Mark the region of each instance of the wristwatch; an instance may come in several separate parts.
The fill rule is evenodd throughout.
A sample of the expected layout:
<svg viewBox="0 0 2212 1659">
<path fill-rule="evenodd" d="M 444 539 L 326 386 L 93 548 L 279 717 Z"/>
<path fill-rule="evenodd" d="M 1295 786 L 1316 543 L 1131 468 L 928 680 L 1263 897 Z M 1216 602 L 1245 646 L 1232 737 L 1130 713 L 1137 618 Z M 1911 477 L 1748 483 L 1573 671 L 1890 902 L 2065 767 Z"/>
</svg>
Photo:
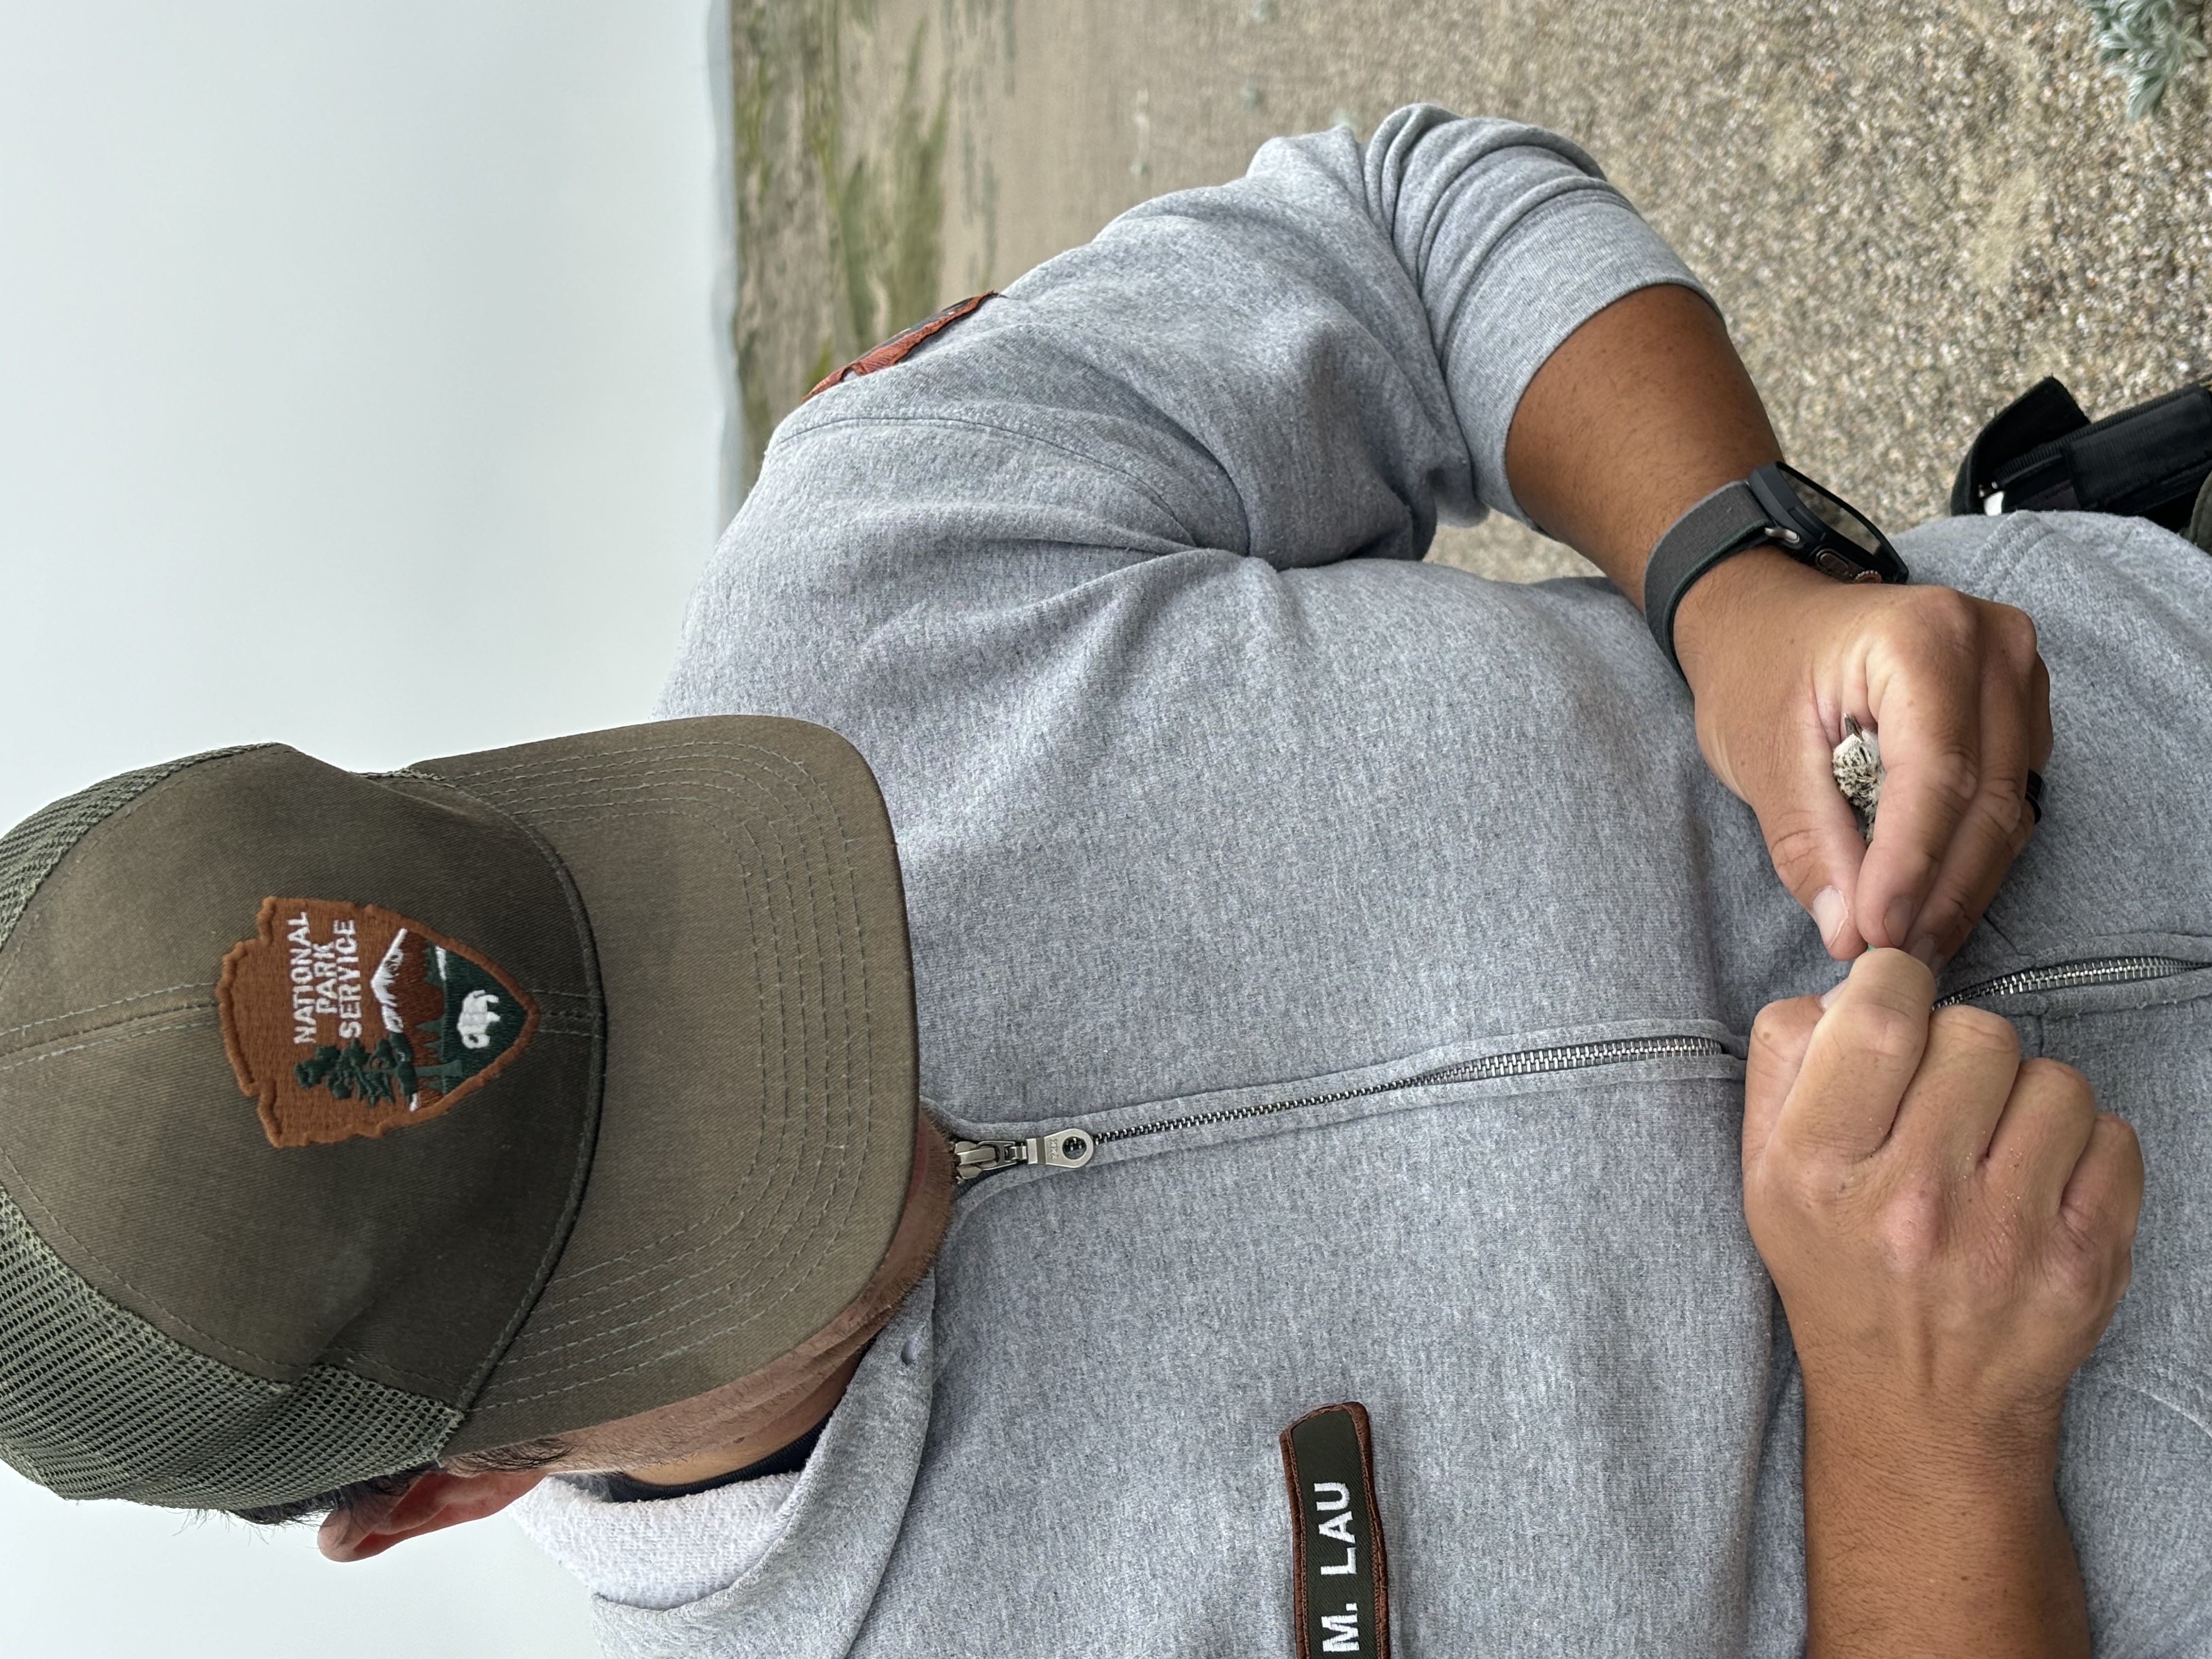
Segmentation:
<svg viewBox="0 0 2212 1659">
<path fill-rule="evenodd" d="M 1910 573 L 1886 537 L 1872 522 L 1831 492 L 1788 465 L 1776 461 L 1708 495 L 1681 515 L 1660 539 L 1647 561 L 1644 580 L 1645 619 L 1667 659 L 1681 673 L 1673 641 L 1674 617 L 1683 597 L 1693 583 L 1723 559 L 1760 543 L 1772 543 L 1797 560 L 1840 581 L 1905 583 Z"/>
</svg>

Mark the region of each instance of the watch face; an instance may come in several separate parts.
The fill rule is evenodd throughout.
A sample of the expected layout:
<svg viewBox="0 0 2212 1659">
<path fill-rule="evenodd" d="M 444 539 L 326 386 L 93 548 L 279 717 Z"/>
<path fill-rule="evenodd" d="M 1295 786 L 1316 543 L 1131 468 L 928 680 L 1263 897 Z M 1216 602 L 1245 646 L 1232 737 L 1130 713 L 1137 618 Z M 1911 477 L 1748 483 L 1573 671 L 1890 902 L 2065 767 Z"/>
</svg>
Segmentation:
<svg viewBox="0 0 2212 1659">
<path fill-rule="evenodd" d="M 1884 539 L 1870 523 L 1840 500 L 1785 465 L 1778 468 L 1799 501 L 1832 530 L 1840 534 L 1869 556 L 1877 556 L 1884 550 Z"/>
<path fill-rule="evenodd" d="M 1755 500 L 1781 532 L 1777 538 L 1799 559 L 1840 580 L 1910 581 L 1910 572 L 1880 530 L 1869 520 L 1832 493 L 1794 469 L 1778 462 L 1759 467 L 1745 481 Z"/>
</svg>

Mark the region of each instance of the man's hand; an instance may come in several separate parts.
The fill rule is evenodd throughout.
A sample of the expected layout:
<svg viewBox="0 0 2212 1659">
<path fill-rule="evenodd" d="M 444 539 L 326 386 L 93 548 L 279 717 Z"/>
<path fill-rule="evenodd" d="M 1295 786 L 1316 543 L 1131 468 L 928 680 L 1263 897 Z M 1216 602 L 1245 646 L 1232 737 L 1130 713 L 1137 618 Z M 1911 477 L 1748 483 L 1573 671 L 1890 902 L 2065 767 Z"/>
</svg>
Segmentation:
<svg viewBox="0 0 2212 1659">
<path fill-rule="evenodd" d="M 1961 945 L 2032 832 L 2034 817 L 2026 804 L 2027 772 L 2046 763 L 2051 746 L 2048 678 L 2026 613 L 1941 587 L 1838 584 L 1773 550 L 1755 550 L 1727 561 L 1690 589 L 1676 617 L 1676 648 L 1694 696 L 1699 744 L 1717 776 L 1755 810 L 1778 877 L 1813 915 L 1832 956 L 1848 959 L 1869 945 L 1906 949 L 1933 968 Z M 1871 845 L 1863 842 L 1829 768 L 1846 714 L 1878 730 L 1887 776 Z"/>
<path fill-rule="evenodd" d="M 2069 1067 L 2041 1059 L 2021 1065 L 2011 1026 L 1993 1014 L 1960 1007 L 1930 1014 L 1933 976 L 1915 959 L 1885 949 L 1865 955 L 1830 998 L 1774 1003 L 1762 1012 L 1752 1035 L 1742 1142 L 1746 1218 L 1783 1300 L 1805 1380 L 1807 1580 L 1813 1656 L 2087 1654 L 2078 1570 L 2054 1492 L 2059 1413 L 2068 1381 L 2098 1340 L 2127 1281 L 2143 1181 L 2139 1150 L 2125 1121 L 2097 1111 L 2086 1081 Z"/>
<path fill-rule="evenodd" d="M 1832 955 L 1848 959 L 1871 944 L 1915 951 L 1931 961 L 1954 952 L 1984 909 L 2033 824 L 2024 801 L 2027 769 L 2042 768 L 2051 747 L 2047 679 L 2025 614 L 1936 587 L 1840 585 L 1771 550 L 1753 550 L 1724 561 L 1689 588 L 1674 621 L 1677 653 L 1694 693 L 1701 748 L 1718 776 L 1756 811 L 1779 877 L 1814 918 Z M 1661 535 L 1698 499 L 1781 455 L 1758 395 L 1712 308 L 1686 288 L 1664 285 L 1638 290 L 1595 314 L 1558 348 L 1528 385 L 1512 422 L 1504 459 L 1517 502 L 1547 532 L 1589 557 L 1640 607 L 1644 562 Z M 1873 842 L 1865 844 L 1829 770 L 1845 714 L 1877 730 L 1887 775 Z"/>
</svg>

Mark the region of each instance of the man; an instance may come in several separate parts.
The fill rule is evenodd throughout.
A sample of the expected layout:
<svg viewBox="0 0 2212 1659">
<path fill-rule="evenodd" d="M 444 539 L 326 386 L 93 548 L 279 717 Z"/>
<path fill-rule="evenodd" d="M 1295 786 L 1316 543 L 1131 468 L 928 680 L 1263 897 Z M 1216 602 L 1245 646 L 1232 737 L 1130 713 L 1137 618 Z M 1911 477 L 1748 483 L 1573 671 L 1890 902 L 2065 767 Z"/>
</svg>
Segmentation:
<svg viewBox="0 0 2212 1659">
<path fill-rule="evenodd" d="M 1915 586 L 1850 586 L 1757 547 L 1658 595 L 1682 679 L 1620 595 L 1595 582 L 1513 589 L 1416 562 L 1438 512 L 1517 511 L 1588 553 L 1632 597 L 1689 511 L 1778 455 L 1756 398 L 1694 283 L 1572 145 L 1528 128 L 1411 109 L 1377 130 L 1270 144 L 1240 184 L 1158 200 L 787 422 L 699 594 L 659 724 L 356 778 L 275 749 L 204 759 L 112 784 L 11 837 L 0 976 L 10 1289 L 0 1444 L 58 1490 L 283 1514 L 335 1493 L 323 1547 L 344 1559 L 507 1506 L 599 1590 L 602 1638 L 617 1653 L 1948 1652 L 2210 1652 L 2205 1291 L 2212 872 L 2203 858 L 2212 570 L 2176 537 L 2115 519 L 1958 520 L 1903 538 Z M 1844 715 L 1879 730 L 1888 775 L 1870 846 L 1827 773 Z"/>
</svg>

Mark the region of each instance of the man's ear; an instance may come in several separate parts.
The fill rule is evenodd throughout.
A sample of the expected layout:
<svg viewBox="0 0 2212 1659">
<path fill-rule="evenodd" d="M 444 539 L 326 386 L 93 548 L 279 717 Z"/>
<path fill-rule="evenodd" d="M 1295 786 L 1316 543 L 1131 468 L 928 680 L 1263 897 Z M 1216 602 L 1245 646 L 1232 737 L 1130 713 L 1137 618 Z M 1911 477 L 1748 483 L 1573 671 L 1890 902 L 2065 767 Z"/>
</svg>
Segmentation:
<svg viewBox="0 0 2212 1659">
<path fill-rule="evenodd" d="M 434 1469 L 417 1476 L 403 1492 L 347 1510 L 333 1511 L 322 1523 L 317 1542 L 321 1553 L 333 1561 L 357 1561 L 371 1558 L 408 1539 L 495 1514 L 522 1497 L 545 1477 L 543 1470 L 461 1474 Z"/>
</svg>

